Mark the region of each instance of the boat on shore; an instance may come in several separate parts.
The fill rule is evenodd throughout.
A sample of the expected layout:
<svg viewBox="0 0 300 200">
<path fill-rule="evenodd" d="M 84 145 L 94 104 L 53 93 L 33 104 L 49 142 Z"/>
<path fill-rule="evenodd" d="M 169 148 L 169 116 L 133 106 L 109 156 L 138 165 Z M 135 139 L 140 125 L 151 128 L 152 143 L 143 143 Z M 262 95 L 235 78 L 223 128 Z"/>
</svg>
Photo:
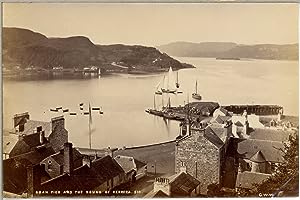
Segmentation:
<svg viewBox="0 0 300 200">
<path fill-rule="evenodd" d="M 54 112 L 58 112 L 58 110 L 56 109 L 50 109 L 50 111 Z"/>
<path fill-rule="evenodd" d="M 70 112 L 69 115 L 77 115 L 77 113 L 75 112 Z"/>
<path fill-rule="evenodd" d="M 197 100 L 201 100 L 202 98 L 202 97 L 199 93 L 198 95 L 197 86 L 197 80 L 196 82 L 195 89 L 195 93 L 192 93 L 192 98 L 196 99 Z"/>
</svg>

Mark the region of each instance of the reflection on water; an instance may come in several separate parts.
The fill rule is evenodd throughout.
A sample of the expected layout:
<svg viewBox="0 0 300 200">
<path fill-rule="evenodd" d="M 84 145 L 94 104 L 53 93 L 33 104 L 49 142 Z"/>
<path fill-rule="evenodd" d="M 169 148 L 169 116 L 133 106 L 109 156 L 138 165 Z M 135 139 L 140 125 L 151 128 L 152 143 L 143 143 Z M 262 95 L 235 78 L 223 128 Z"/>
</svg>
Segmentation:
<svg viewBox="0 0 300 200">
<path fill-rule="evenodd" d="M 51 117 L 65 114 L 66 126 L 69 131 L 69 137 L 75 146 L 88 147 L 88 115 L 80 114 L 79 102 L 85 103 L 83 111 L 88 111 L 88 102 L 93 107 L 102 107 L 105 115 L 101 115 L 97 112 L 93 111 L 92 139 L 94 148 L 113 146 L 124 146 L 143 145 L 175 139 L 179 131 L 178 121 L 165 121 L 160 118 L 145 113 L 145 109 L 154 106 L 153 94 L 156 86 L 162 79 L 162 74 L 141 75 L 116 74 L 111 76 L 105 76 L 98 79 L 91 79 L 16 81 L 5 81 L 3 86 L 4 102 L 3 106 L 4 110 L 4 128 L 10 128 L 12 124 L 12 114 L 29 111 L 32 119 L 49 121 Z M 195 89 L 195 81 L 198 80 L 198 91 L 203 97 L 204 101 L 216 101 L 222 104 L 276 104 L 284 106 L 284 113 L 292 115 L 298 115 L 298 63 L 293 61 L 276 61 L 254 60 L 238 61 L 192 58 L 176 58 L 184 62 L 190 63 L 198 67 L 194 69 L 185 69 L 179 71 L 180 90 L 184 91 L 184 94 L 156 96 L 155 101 L 156 108 L 167 104 L 169 96 L 173 105 L 182 105 L 188 101 L 192 101 L 191 94 Z M 49 108 L 60 107 L 67 108 L 72 112 L 77 112 L 77 116 L 71 116 L 67 113 L 61 113 L 50 112 Z"/>
</svg>

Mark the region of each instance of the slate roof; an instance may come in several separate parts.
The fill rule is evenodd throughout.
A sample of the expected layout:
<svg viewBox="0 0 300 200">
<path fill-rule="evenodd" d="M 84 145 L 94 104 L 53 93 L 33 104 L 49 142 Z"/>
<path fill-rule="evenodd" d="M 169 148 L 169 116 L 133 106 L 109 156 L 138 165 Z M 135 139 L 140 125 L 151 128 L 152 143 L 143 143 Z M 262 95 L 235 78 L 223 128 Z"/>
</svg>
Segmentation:
<svg viewBox="0 0 300 200">
<path fill-rule="evenodd" d="M 51 135 L 52 127 L 51 122 L 38 121 L 34 120 L 27 120 L 27 121 L 24 126 L 24 131 L 19 133 L 27 135 L 35 133 L 34 132 L 34 128 L 35 130 L 38 126 L 42 126 L 42 130 L 46 131 L 45 132 L 45 137 L 49 137 L 50 133 Z"/>
<path fill-rule="evenodd" d="M 292 131 L 286 131 L 279 129 L 266 128 L 262 129 L 261 128 L 257 128 L 253 130 L 255 131 L 250 132 L 250 139 L 268 140 L 273 141 L 280 141 L 278 142 L 288 141 L 288 139 L 289 135 L 293 133 Z"/>
<path fill-rule="evenodd" d="M 227 121 L 231 119 L 231 117 L 229 116 L 221 116 L 219 115 L 215 117 L 210 120 L 210 123 L 214 123 L 223 124 Z"/>
<path fill-rule="evenodd" d="M 236 126 L 243 127 L 244 125 L 239 121 L 238 121 L 234 123 Z"/>
<path fill-rule="evenodd" d="M 283 160 L 283 153 L 278 149 L 283 148 L 283 143 L 275 141 L 259 140 L 247 139 L 243 139 L 233 138 L 234 141 L 237 142 L 237 156 L 240 158 L 250 159 L 251 157 L 259 151 L 261 151 L 267 161 L 274 162 L 282 162 Z"/>
<path fill-rule="evenodd" d="M 144 198 L 165 198 L 169 197 L 167 194 L 160 190 L 159 190 L 155 192 L 154 191 L 153 189 L 152 191 L 145 195 Z"/>
<path fill-rule="evenodd" d="M 260 151 L 256 151 L 258 152 L 254 154 L 250 159 L 250 161 L 256 162 L 257 163 L 261 163 L 266 162 L 266 160 L 262 152 Z"/>
<path fill-rule="evenodd" d="M 244 188 L 248 189 L 252 189 L 253 188 L 253 184 L 257 184 L 261 183 L 265 180 L 270 176 L 270 174 L 258 173 L 253 172 L 245 171 L 246 172 L 238 173 L 236 181 L 236 187 Z"/>
<path fill-rule="evenodd" d="M 114 158 L 117 163 L 122 167 L 126 174 L 127 173 L 128 173 L 132 171 L 133 170 L 137 170 L 145 166 L 146 164 L 133 158 L 134 157 L 126 156 L 119 155 Z"/>
<path fill-rule="evenodd" d="M 136 159 L 134 159 L 137 169 L 140 169 L 146 166 L 147 164 L 143 162 Z"/>
<path fill-rule="evenodd" d="M 16 156 L 10 158 L 8 159 L 13 159 L 17 160 L 22 159 L 28 160 L 30 163 L 34 165 L 39 163 L 45 158 L 55 153 L 55 152 L 51 146 L 44 146 L 42 147 L 34 150 L 27 153 L 26 153 Z"/>
<path fill-rule="evenodd" d="M 133 157 L 123 156 L 122 156 L 119 155 L 114 158 L 117 163 L 122 167 L 126 174 L 136 169 L 136 167 Z"/>
<path fill-rule="evenodd" d="M 50 147 L 46 147 L 38 150 L 33 151 L 11 158 L 4 160 L 3 161 L 3 174 L 5 174 L 5 176 L 3 176 L 3 180 L 4 190 L 8 192 L 11 192 L 16 194 L 20 194 L 26 190 L 27 188 L 27 172 L 26 168 L 30 165 L 34 165 L 38 164 L 45 158 L 54 153 L 55 153 L 53 149 Z"/>
<path fill-rule="evenodd" d="M 31 134 L 23 136 L 20 136 L 20 137 L 14 146 L 11 150 L 10 152 L 10 156 L 15 156 L 29 152 L 33 150 L 33 148 L 43 145 L 40 142 L 40 133 L 34 133 L 36 134 Z M 44 144 L 48 143 L 45 137 L 44 139 L 45 143 Z"/>
<path fill-rule="evenodd" d="M 123 169 L 119 166 L 117 162 L 113 160 L 109 155 L 104 157 L 93 161 L 92 160 L 91 167 L 85 165 L 78 168 L 74 170 L 72 175 L 64 174 L 60 176 L 54 178 L 42 183 L 42 190 L 48 191 L 53 190 L 59 190 L 57 191 L 66 190 L 90 190 L 94 189 L 99 186 L 106 181 L 112 178 L 124 173 Z"/>
<path fill-rule="evenodd" d="M 82 159 L 83 155 L 81 155 L 74 147 L 72 152 L 73 154 L 73 158 L 74 168 L 80 167 L 82 164 Z M 51 157 L 61 166 L 65 165 L 64 164 L 64 149 L 62 149 L 62 150 L 55 154 L 50 156 Z"/>
<path fill-rule="evenodd" d="M 3 153 L 5 153 L 9 154 L 14 147 L 18 141 L 18 135 L 14 134 L 5 134 L 4 132 L 3 137 Z"/>
<path fill-rule="evenodd" d="M 189 196 L 190 194 L 200 183 L 198 180 L 189 174 L 184 172 L 182 172 L 169 177 L 170 182 L 169 182 L 171 189 L 171 195 L 174 196 Z"/>
<path fill-rule="evenodd" d="M 223 140 L 221 140 L 225 137 L 223 136 L 224 132 L 223 127 L 221 131 L 221 129 L 216 127 L 209 126 L 205 129 L 204 133 L 204 137 L 210 141 L 212 143 L 218 148 L 222 147 L 224 144 Z"/>
<path fill-rule="evenodd" d="M 226 108 L 221 107 L 216 110 L 218 110 L 222 112 L 225 116 L 230 116 L 231 114 L 227 111 L 229 110 L 224 109 Z"/>
</svg>

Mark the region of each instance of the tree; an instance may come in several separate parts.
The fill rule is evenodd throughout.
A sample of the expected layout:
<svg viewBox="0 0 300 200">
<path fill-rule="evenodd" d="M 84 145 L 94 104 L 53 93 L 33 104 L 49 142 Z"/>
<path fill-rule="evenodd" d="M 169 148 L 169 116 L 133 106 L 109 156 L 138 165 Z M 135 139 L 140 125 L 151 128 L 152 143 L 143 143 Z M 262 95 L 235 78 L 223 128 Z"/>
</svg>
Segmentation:
<svg viewBox="0 0 300 200">
<path fill-rule="evenodd" d="M 278 167 L 272 175 L 266 180 L 260 184 L 255 185 L 255 189 L 251 191 L 249 195 L 259 196 L 263 194 L 273 194 L 273 196 L 283 195 L 286 196 L 298 196 L 298 185 L 299 167 L 298 163 L 299 147 L 298 135 L 298 131 L 294 134 L 289 136 L 289 140 L 284 144 L 284 148 L 282 150 L 284 154 L 283 157 L 283 162 L 278 165 Z"/>
</svg>

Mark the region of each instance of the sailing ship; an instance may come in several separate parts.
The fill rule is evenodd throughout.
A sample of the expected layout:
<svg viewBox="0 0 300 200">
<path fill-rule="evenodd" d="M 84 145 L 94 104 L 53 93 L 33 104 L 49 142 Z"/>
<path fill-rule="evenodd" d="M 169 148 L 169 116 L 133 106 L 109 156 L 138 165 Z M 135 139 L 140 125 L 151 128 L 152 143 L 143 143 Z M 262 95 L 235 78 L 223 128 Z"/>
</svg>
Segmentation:
<svg viewBox="0 0 300 200">
<path fill-rule="evenodd" d="M 175 94 L 177 91 L 177 90 L 174 78 L 173 76 L 174 76 L 173 74 L 172 67 L 170 67 L 168 73 L 166 82 L 164 78 L 164 83 L 162 88 L 161 89 L 162 92 L 165 93 L 171 93 Z"/>
<path fill-rule="evenodd" d="M 200 94 L 198 94 L 197 87 L 197 80 L 196 82 L 195 89 L 195 93 L 192 94 L 192 97 L 197 100 L 201 100 L 202 98 Z"/>
<path fill-rule="evenodd" d="M 147 113 L 159 116 L 163 116 L 163 112 L 156 109 L 156 107 L 155 94 L 154 96 L 153 109 L 150 108 L 145 110 L 146 113 L 147 111 Z"/>
<path fill-rule="evenodd" d="M 156 87 L 156 89 L 155 94 L 160 95 L 162 95 L 163 94 L 159 87 L 160 87 L 161 83 L 161 82 L 159 82 Z M 165 77 L 164 75 L 162 82 L 163 81 L 164 81 Z"/>
</svg>

